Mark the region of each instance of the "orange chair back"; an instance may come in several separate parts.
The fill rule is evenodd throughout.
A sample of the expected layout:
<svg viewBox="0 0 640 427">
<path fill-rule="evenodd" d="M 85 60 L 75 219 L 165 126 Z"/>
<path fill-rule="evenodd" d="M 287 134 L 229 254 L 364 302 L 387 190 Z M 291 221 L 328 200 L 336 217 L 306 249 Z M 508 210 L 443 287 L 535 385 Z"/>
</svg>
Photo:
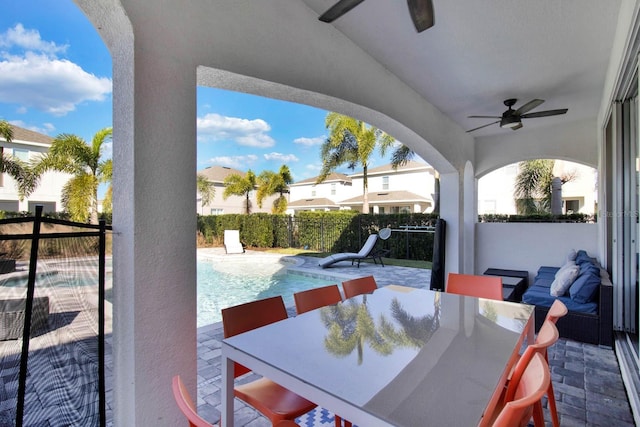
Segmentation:
<svg viewBox="0 0 640 427">
<path fill-rule="evenodd" d="M 294 298 L 297 314 L 301 314 L 324 306 L 336 304 L 343 300 L 337 285 L 328 285 L 330 286 L 321 287 L 295 293 Z"/>
<path fill-rule="evenodd" d="M 490 276 L 470 275 L 454 273 L 449 273 L 446 288 L 446 292 L 462 295 L 498 300 L 503 301 L 502 288 L 502 279 L 498 276 Z"/>
<path fill-rule="evenodd" d="M 355 296 L 363 294 L 372 293 L 377 289 L 377 284 L 373 276 L 368 276 L 345 281 L 342 282 L 343 291 L 346 299 L 351 298 Z"/>
<path fill-rule="evenodd" d="M 231 337 L 287 318 L 288 316 L 282 297 L 276 296 L 231 307 L 221 310 L 223 324 L 224 338 Z M 251 370 L 237 363 L 235 365 L 235 377 L 242 375 Z"/>
<path fill-rule="evenodd" d="M 539 405 L 537 410 L 541 412 L 542 408 L 539 403 L 546 391 L 550 382 L 550 374 L 548 366 L 541 354 L 537 353 L 532 357 L 518 382 L 514 398 L 508 401 L 494 422 L 492 427 L 503 427 L 526 426 L 528 423 L 534 411 L 534 406 Z"/>
<path fill-rule="evenodd" d="M 516 394 L 516 389 L 529 363 L 536 354 L 540 354 L 546 362 L 546 356 L 548 348 L 559 340 L 559 333 L 554 323 L 549 321 L 545 321 L 539 331 L 534 344 L 528 345 L 515 367 L 505 393 L 505 400 L 512 400 Z"/>
<path fill-rule="evenodd" d="M 213 427 L 213 425 L 209 423 L 198 415 L 196 411 L 196 408 L 186 388 L 179 375 L 173 376 L 172 386 L 173 394 L 178 406 L 189 422 L 189 427 Z"/>
<path fill-rule="evenodd" d="M 568 309 L 564 303 L 558 299 L 556 299 L 548 311 L 546 316 L 545 321 L 549 320 L 555 324 L 559 318 L 563 317 L 568 313 Z"/>
</svg>

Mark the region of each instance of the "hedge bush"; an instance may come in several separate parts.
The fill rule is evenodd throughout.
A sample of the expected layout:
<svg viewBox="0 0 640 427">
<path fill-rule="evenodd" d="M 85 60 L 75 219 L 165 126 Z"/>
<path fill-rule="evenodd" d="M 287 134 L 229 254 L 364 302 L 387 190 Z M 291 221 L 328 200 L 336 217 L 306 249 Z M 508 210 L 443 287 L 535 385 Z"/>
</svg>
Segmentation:
<svg viewBox="0 0 640 427">
<path fill-rule="evenodd" d="M 243 214 L 229 214 L 213 216 L 198 216 L 198 232 L 208 245 L 222 245 L 224 229 L 239 229 L 242 243 L 250 247 L 271 248 L 275 247 L 284 248 L 290 247 L 301 248 L 322 252 L 358 252 L 369 235 L 387 227 L 396 230 L 388 240 L 378 242 L 378 247 L 388 249 L 392 258 L 432 260 L 433 234 L 411 228 L 433 226 L 438 216 L 429 214 L 390 214 L 368 215 L 349 210 L 325 212 L 302 211 L 294 216 L 259 213 L 247 215 Z M 404 231 L 406 226 L 410 227 L 410 232 Z"/>
</svg>

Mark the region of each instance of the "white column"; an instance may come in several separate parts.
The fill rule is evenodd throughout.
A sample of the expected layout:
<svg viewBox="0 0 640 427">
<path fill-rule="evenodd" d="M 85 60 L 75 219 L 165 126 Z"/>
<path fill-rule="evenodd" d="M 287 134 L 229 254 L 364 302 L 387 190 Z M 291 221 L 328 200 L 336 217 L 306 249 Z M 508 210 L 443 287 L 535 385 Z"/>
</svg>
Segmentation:
<svg viewBox="0 0 640 427">
<path fill-rule="evenodd" d="M 466 162 L 464 172 L 464 179 L 462 183 L 463 195 L 464 202 L 462 208 L 464 225 L 463 244 L 463 268 L 462 272 L 466 274 L 475 274 L 475 225 L 477 221 L 477 180 L 475 177 L 474 169 L 471 162 Z"/>
<path fill-rule="evenodd" d="M 114 324 L 113 333 L 114 359 L 114 426 L 135 425 L 181 425 L 185 422 L 172 397 L 171 377 L 179 373 L 195 398 L 196 382 L 196 255 L 195 241 L 196 221 L 195 210 L 196 180 L 196 69 L 189 61 L 180 60 L 178 51 L 165 46 L 155 48 L 136 33 L 135 56 L 133 50 L 133 36 L 129 47 L 124 42 L 114 54 L 114 162 L 113 185 Z"/>
<path fill-rule="evenodd" d="M 440 215 L 446 222 L 445 277 L 445 282 L 448 272 L 462 272 L 462 229 L 461 194 L 460 175 L 457 173 L 444 173 L 440 175 Z"/>
</svg>

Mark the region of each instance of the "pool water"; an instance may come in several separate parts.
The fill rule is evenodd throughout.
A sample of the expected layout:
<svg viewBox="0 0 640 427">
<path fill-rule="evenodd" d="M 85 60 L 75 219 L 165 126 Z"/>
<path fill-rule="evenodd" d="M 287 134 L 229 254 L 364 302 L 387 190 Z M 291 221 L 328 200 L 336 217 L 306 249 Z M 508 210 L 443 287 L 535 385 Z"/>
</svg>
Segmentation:
<svg viewBox="0 0 640 427">
<path fill-rule="evenodd" d="M 310 277 L 290 271 L 283 265 L 273 261 L 263 262 L 255 260 L 249 263 L 247 261 L 241 262 L 212 261 L 198 260 L 197 266 L 198 302 L 197 327 L 221 321 L 221 309 L 256 300 L 274 296 L 282 296 L 287 307 L 294 305 L 293 294 L 296 292 L 337 283 L 338 282 L 319 278 Z"/>
</svg>

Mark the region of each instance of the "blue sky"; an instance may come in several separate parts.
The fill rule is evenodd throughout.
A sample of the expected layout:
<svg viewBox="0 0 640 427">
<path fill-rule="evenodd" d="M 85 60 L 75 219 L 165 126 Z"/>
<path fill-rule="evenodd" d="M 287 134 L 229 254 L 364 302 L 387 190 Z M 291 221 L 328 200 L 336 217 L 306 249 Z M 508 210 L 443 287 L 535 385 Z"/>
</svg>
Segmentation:
<svg viewBox="0 0 640 427">
<path fill-rule="evenodd" d="M 0 18 L 0 118 L 16 125 L 55 137 L 62 133 L 73 133 L 89 141 L 98 130 L 112 125 L 112 66 L 110 53 L 91 24 L 71 0 L 3 0 Z M 282 164 L 288 165 L 297 181 L 318 175 L 321 166 L 320 145 L 326 137 L 324 122 L 326 111 L 303 105 L 211 88 L 198 87 L 198 171 L 212 165 L 230 166 L 244 171 L 249 168 L 258 173 L 266 169 L 277 171 Z M 371 160 L 374 167 L 388 163 L 376 154 Z M 105 149 L 105 156 L 110 156 L 112 146 Z"/>
</svg>

